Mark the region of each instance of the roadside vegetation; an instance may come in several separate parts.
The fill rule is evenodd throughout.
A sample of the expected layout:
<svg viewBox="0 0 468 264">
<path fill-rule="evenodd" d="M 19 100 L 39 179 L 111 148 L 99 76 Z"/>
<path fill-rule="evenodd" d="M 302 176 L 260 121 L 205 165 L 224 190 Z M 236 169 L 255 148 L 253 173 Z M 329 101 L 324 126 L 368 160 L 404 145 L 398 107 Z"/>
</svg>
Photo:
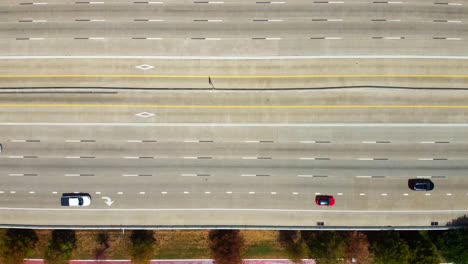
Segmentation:
<svg viewBox="0 0 468 264">
<path fill-rule="evenodd" d="M 218 230 L 144 230 L 124 231 L 120 230 L 98 231 L 0 229 L 0 264 L 20 264 L 24 258 L 44 258 L 48 264 L 65 264 L 71 259 L 132 259 L 135 264 L 146 264 L 149 259 L 204 258 L 214 258 L 218 264 L 241 264 L 244 258 L 287 258 L 299 264 L 303 258 L 313 258 L 319 264 L 437 264 L 445 262 L 457 264 L 468 263 L 468 229 L 440 231 L 374 231 L 362 232 L 326 231 Z"/>
</svg>

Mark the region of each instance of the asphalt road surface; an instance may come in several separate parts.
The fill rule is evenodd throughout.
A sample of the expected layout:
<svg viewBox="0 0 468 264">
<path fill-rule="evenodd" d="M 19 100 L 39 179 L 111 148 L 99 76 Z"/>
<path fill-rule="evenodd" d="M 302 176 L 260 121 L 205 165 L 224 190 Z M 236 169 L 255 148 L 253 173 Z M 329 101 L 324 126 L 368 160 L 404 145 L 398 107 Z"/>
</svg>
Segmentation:
<svg viewBox="0 0 468 264">
<path fill-rule="evenodd" d="M 117 225 L 271 225 L 314 226 L 322 222 L 327 226 L 429 226 L 433 221 L 442 225 L 467 213 L 467 181 L 468 133 L 466 91 L 424 91 L 381 89 L 352 89 L 337 91 L 251 92 L 127 92 L 94 94 L 32 93 L 0 95 L 0 127 L 3 150 L 0 157 L 0 222 L 4 224 Z M 65 208 L 60 206 L 61 193 L 86 192 L 92 194 L 92 206 L 85 208 Z M 431 178 L 436 187 L 432 192 L 413 192 L 407 186 L 408 178 Z M 336 206 L 328 208 L 315 206 L 315 194 L 335 195 Z M 106 196 L 114 202 L 109 207 Z"/>
<path fill-rule="evenodd" d="M 119 0 L 107 1 L 21 0 L 6 0 L 0 2 L 0 87 L 89 87 L 237 89 L 242 88 L 303 88 L 359 86 L 427 87 L 444 88 L 467 88 L 468 30 L 466 18 L 468 0 L 430 2 L 426 1 L 258 1 L 251 0 L 207 1 L 141 1 Z"/>
</svg>

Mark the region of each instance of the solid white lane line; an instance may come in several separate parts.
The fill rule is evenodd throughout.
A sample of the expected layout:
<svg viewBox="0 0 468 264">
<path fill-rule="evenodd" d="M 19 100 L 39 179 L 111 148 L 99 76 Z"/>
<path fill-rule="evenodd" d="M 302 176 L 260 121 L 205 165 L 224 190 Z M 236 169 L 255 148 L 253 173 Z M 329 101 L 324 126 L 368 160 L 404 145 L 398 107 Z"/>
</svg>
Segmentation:
<svg viewBox="0 0 468 264">
<path fill-rule="evenodd" d="M 318 128 L 327 127 L 356 127 L 360 128 L 367 127 L 436 127 L 443 128 L 464 127 L 468 127 L 468 123 L 445 123 L 447 124 L 439 123 L 333 123 L 258 123 L 61 123 L 39 122 L 0 122 L 0 126 L 62 126 L 79 127 L 83 126 L 90 127 L 162 127 L 320 127 Z"/>
<path fill-rule="evenodd" d="M 32 56 L 29 55 L 25 56 L 15 56 L 17 55 L 10 56 L 0 55 L 0 59 L 7 60 L 25 60 L 36 59 L 40 60 L 45 59 L 159 59 L 182 60 L 283 60 L 287 59 L 292 60 L 315 59 L 394 59 L 437 59 L 460 60 L 468 60 L 468 56 L 448 56 L 426 55 L 334 55 L 312 56 L 140 56 L 136 55 L 132 56 L 120 55 L 109 56 L 105 55 L 87 56 L 89 55 L 81 56 L 68 55 Z"/>
</svg>

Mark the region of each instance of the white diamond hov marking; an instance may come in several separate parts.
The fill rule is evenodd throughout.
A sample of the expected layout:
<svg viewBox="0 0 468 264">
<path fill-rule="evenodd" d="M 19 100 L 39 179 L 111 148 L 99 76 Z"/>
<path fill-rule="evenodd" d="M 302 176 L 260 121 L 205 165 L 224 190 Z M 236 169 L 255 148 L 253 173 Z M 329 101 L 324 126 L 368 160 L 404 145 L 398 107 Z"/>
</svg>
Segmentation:
<svg viewBox="0 0 468 264">
<path fill-rule="evenodd" d="M 142 112 L 135 115 L 141 117 L 145 118 L 150 117 L 155 115 L 156 114 L 146 112 Z"/>
<path fill-rule="evenodd" d="M 146 64 L 144 64 L 140 65 L 134 67 L 142 70 L 146 70 L 153 69 L 154 67 L 154 66 Z"/>
</svg>

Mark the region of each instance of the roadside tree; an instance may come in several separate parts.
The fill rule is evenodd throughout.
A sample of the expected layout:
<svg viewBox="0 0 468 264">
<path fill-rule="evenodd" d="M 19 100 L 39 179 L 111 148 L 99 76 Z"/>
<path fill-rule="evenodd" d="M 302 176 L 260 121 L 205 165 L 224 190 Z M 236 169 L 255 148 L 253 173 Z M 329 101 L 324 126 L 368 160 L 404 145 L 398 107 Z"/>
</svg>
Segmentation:
<svg viewBox="0 0 468 264">
<path fill-rule="evenodd" d="M 239 230 L 210 230 L 209 235 L 209 246 L 211 250 L 212 257 L 217 264 L 242 264 L 242 258 L 241 256 L 244 244 L 243 238 Z"/>
<path fill-rule="evenodd" d="M 23 259 L 31 255 L 38 241 L 38 237 L 35 231 L 30 229 L 8 229 L 5 235 L 0 242 L 0 259 L 1 259 L 0 263 L 5 264 L 19 264 L 23 263 Z"/>
<path fill-rule="evenodd" d="M 150 230 L 133 230 L 130 237 L 131 242 L 130 255 L 133 264 L 144 264 L 148 263 L 154 257 L 156 248 L 156 240 L 154 236 L 154 231 Z"/>
<path fill-rule="evenodd" d="M 49 242 L 44 258 L 47 264 L 67 264 L 71 258 L 74 250 L 76 246 L 76 238 L 74 230 L 52 230 L 52 236 Z"/>
</svg>

